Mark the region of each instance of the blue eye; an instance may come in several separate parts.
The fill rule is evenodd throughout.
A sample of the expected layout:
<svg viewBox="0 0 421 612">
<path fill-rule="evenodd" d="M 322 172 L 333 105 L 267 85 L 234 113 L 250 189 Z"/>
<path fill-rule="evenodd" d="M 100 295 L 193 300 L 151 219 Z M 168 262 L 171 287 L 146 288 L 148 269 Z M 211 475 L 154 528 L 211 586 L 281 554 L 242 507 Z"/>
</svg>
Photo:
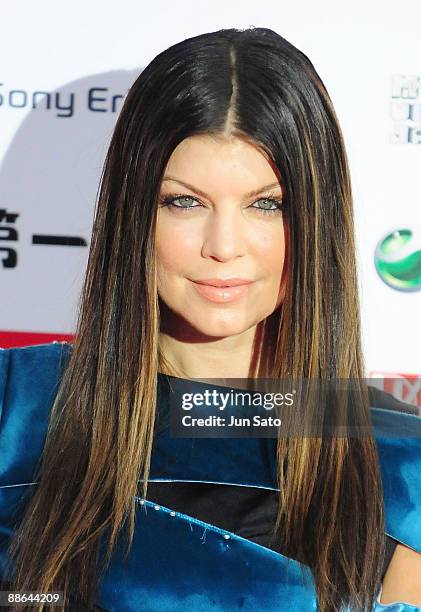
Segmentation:
<svg viewBox="0 0 421 612">
<path fill-rule="evenodd" d="M 202 204 L 185 206 L 181 204 L 176 204 L 176 200 L 189 200 L 193 202 L 198 202 L 198 200 L 192 196 L 184 194 L 168 194 L 159 199 L 162 206 L 171 208 L 175 211 L 186 212 L 193 209 L 202 208 Z M 253 208 L 264 214 L 278 214 L 283 212 L 285 206 L 282 199 L 276 198 L 269 196 L 270 197 L 261 198 L 255 201 L 249 208 Z M 272 208 L 263 208 L 257 207 L 254 205 L 261 201 L 269 202 Z"/>
<path fill-rule="evenodd" d="M 160 200 L 163 206 L 172 207 L 176 209 L 185 211 L 194 208 L 198 208 L 198 206 L 186 206 L 175 204 L 175 201 L 183 199 L 186 200 L 194 200 L 193 196 L 184 195 L 180 195 L 170 194 L 165 196 Z"/>
<path fill-rule="evenodd" d="M 284 205 L 282 199 L 277 199 L 272 197 L 268 197 L 266 198 L 262 198 L 256 201 L 255 203 L 262 201 L 270 202 L 273 207 L 274 205 L 274 208 L 258 208 L 261 212 L 268 213 L 273 213 L 282 212 Z"/>
</svg>

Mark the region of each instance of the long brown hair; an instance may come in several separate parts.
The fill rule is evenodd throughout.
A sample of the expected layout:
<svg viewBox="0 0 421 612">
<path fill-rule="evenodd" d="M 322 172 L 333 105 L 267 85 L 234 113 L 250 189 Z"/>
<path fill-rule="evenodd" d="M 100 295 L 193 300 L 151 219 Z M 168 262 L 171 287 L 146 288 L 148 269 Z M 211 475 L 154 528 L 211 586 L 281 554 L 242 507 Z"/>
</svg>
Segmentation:
<svg viewBox="0 0 421 612">
<path fill-rule="evenodd" d="M 360 319 L 351 186 L 344 142 L 332 103 L 323 83 L 307 56 L 271 29 L 252 27 L 244 30 L 227 29 L 192 37 L 168 48 L 153 59 L 131 86 L 117 121 L 103 169 L 84 284 L 81 295 L 73 348 L 53 405 L 36 489 L 30 500 L 9 551 L 14 563 L 17 590 L 60 591 L 76 596 L 90 609 L 95 600 L 95 586 L 109 561 L 119 532 L 127 528 L 128 547 L 132 541 L 138 480 L 143 480 L 141 495 L 146 498 L 155 420 L 157 372 L 171 370 L 159 348 L 160 308 L 157 292 L 154 245 L 157 203 L 164 169 L 173 150 L 181 140 L 196 134 L 235 135 L 258 144 L 281 174 L 287 205 L 285 216 L 288 233 L 288 279 L 284 303 L 270 318 L 263 345 L 272 378 L 361 378 L 365 375 L 360 336 Z M 278 452 L 280 488 L 278 522 L 285 554 L 308 564 L 314 573 L 319 607 L 322 612 L 336 611 L 349 603 L 353 610 L 371 610 L 380 585 L 384 545 L 383 495 L 375 440 L 371 435 L 279 438 Z M 370 425 L 367 392 L 362 383 L 356 410 L 361 429 Z M 97 568 L 99 541 L 106 534 L 107 544 L 104 567 Z"/>
</svg>

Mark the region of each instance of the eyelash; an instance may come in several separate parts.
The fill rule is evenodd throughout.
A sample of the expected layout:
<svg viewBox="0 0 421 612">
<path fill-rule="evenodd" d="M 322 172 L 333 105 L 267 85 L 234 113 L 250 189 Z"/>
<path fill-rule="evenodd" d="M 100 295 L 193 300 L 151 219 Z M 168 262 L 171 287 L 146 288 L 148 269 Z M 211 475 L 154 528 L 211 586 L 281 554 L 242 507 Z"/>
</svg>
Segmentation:
<svg viewBox="0 0 421 612">
<path fill-rule="evenodd" d="M 200 206 L 179 206 L 173 203 L 174 201 L 180 198 L 189 198 L 198 202 L 201 202 L 196 197 L 186 194 L 176 194 L 172 193 L 165 196 L 159 199 L 159 201 L 163 207 L 170 207 L 174 210 L 186 212 L 192 209 L 200 208 Z M 257 208 L 252 205 L 250 207 L 255 209 L 265 214 L 278 214 L 283 212 L 285 204 L 282 199 L 275 198 L 273 192 L 266 197 L 260 198 L 252 203 L 254 204 L 261 200 L 269 200 L 278 207 L 271 209 L 265 209 Z"/>
</svg>

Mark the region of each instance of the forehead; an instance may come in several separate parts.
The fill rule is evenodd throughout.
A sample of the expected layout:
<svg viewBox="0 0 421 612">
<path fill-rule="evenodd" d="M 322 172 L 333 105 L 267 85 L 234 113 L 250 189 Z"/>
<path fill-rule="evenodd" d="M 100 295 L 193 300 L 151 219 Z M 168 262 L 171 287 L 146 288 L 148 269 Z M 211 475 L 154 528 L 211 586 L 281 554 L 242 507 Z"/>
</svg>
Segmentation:
<svg viewBox="0 0 421 612">
<path fill-rule="evenodd" d="M 261 186 L 276 183 L 280 186 L 280 178 L 279 173 L 264 150 L 256 144 L 241 138 L 232 136 L 228 138 L 208 135 L 195 135 L 184 140 L 175 148 L 167 164 L 164 174 L 164 185 L 171 184 L 167 177 L 181 180 L 198 187 L 204 191 L 216 193 L 220 188 L 238 190 L 242 193 L 261 188 Z"/>
</svg>

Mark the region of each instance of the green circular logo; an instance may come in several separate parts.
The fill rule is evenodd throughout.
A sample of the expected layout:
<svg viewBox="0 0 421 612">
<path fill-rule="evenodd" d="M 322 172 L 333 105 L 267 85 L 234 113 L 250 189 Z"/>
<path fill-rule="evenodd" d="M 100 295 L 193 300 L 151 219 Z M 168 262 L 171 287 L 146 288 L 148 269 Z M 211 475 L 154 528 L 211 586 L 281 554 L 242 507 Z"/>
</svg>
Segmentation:
<svg viewBox="0 0 421 612">
<path fill-rule="evenodd" d="M 403 291 L 414 291 L 421 290 L 421 227 L 414 230 L 405 228 L 393 231 L 382 238 L 378 243 L 375 252 L 374 260 L 376 269 L 381 279 L 389 286 L 395 289 Z"/>
</svg>

